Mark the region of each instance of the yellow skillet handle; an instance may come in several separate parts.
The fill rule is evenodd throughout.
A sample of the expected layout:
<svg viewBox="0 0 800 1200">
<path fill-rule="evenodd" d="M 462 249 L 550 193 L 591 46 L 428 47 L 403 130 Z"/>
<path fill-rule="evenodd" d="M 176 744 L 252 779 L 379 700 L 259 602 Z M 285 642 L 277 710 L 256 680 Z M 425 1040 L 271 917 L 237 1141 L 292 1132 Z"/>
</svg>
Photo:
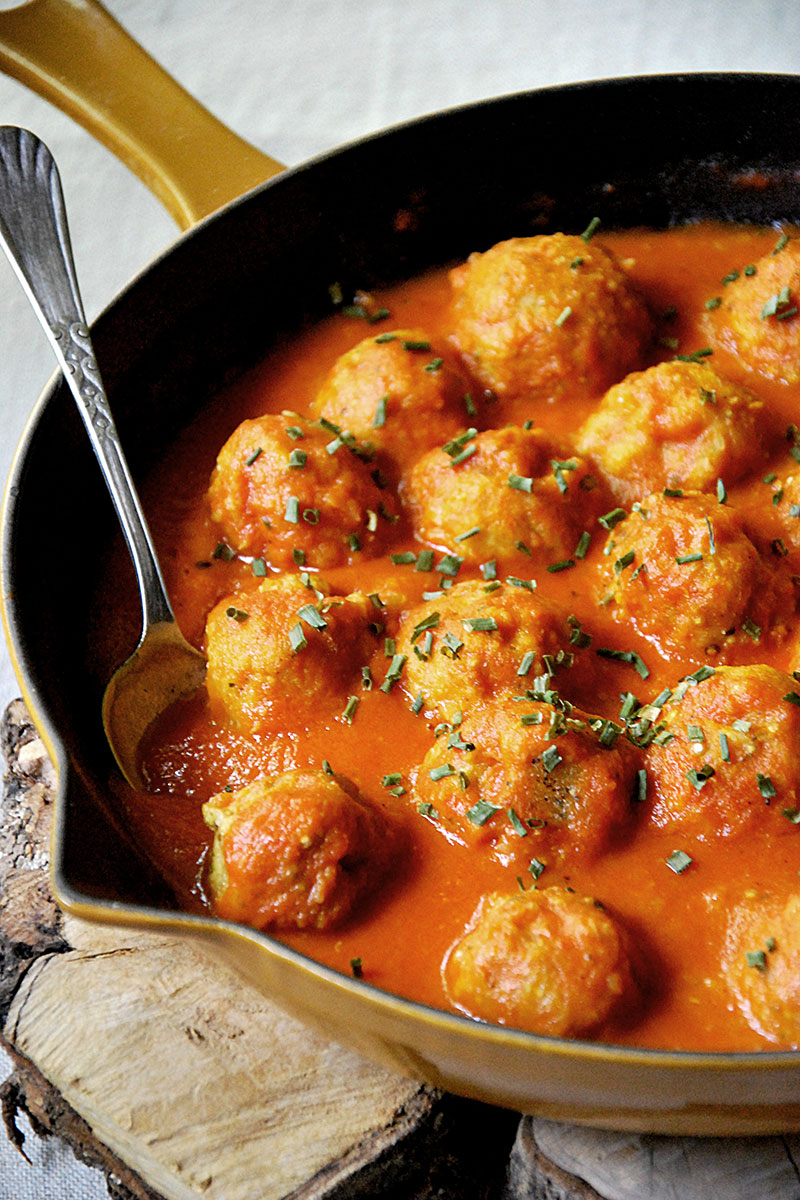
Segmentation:
<svg viewBox="0 0 800 1200">
<path fill-rule="evenodd" d="M 97 0 L 30 0 L 24 5 L 0 12 L 0 68 L 75 118 L 139 176 L 184 229 L 284 169 L 282 165 L 234 134 L 168 75 L 126 32 Z"/>
</svg>

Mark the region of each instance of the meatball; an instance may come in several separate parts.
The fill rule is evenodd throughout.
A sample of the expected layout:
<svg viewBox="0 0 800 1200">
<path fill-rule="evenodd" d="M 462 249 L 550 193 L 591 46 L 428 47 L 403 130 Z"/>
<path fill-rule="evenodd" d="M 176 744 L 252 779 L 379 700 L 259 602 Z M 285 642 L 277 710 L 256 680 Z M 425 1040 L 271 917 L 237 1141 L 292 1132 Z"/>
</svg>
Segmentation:
<svg viewBox="0 0 800 1200">
<path fill-rule="evenodd" d="M 532 396 L 554 398 L 577 392 L 596 395 L 641 365 L 651 336 L 651 320 L 644 301 L 612 253 L 592 242 L 558 233 L 503 241 L 481 254 L 476 253 L 450 274 L 454 290 L 452 338 L 471 372 L 485 388 L 507 398 Z"/>
<path fill-rule="evenodd" d="M 768 424 L 763 403 L 745 388 L 730 383 L 705 363 L 666 362 L 629 376 L 606 393 L 597 411 L 583 424 L 575 443 L 580 453 L 594 462 L 620 502 L 626 504 L 663 487 L 713 491 L 719 478 L 729 485 L 763 464 L 768 453 Z"/>
<path fill-rule="evenodd" d="M 437 599 L 426 601 L 404 613 L 398 632 L 396 651 L 406 657 L 403 685 L 411 696 L 423 695 L 427 706 L 449 719 L 457 709 L 469 710 L 473 706 L 505 691 L 525 689 L 527 677 L 547 668 L 547 661 L 568 663 L 570 627 L 554 608 L 529 591 L 505 583 L 488 593 L 480 580 L 457 584 Z"/>
<path fill-rule="evenodd" d="M 654 494 L 646 497 L 629 517 L 614 528 L 608 543 L 608 575 L 617 618 L 630 621 L 640 633 L 654 640 L 664 653 L 674 652 L 705 661 L 709 653 L 721 653 L 738 642 L 778 641 L 786 636 L 795 605 L 792 579 L 780 562 L 764 560 L 745 532 L 740 515 L 714 497 L 699 493 L 686 493 L 679 497 Z"/>
<path fill-rule="evenodd" d="M 350 781 L 315 770 L 291 770 L 269 780 L 264 778 L 231 793 L 222 792 L 203 805 L 203 817 L 214 833 L 209 882 L 217 915 L 261 929 L 328 928 L 346 918 L 358 901 L 377 886 L 397 847 L 390 827 L 382 813 L 365 802 Z"/>
<path fill-rule="evenodd" d="M 748 894 L 731 913 L 722 960 L 723 974 L 734 996 L 738 1007 L 752 1028 L 782 1049 L 800 1049 L 800 893 L 786 897 Z"/>
<path fill-rule="evenodd" d="M 558 886 L 512 895 L 493 894 L 484 898 L 473 917 L 470 928 L 452 948 L 444 964 L 445 981 L 452 1001 L 471 1015 L 484 1020 L 553 1036 L 575 1037 L 590 1032 L 637 996 L 624 930 L 596 901 Z"/>
<path fill-rule="evenodd" d="M 719 667 L 709 677 L 695 683 L 696 674 L 680 685 L 659 714 L 663 731 L 646 752 L 653 820 L 657 826 L 679 825 L 701 839 L 736 836 L 761 828 L 778 835 L 798 836 L 792 817 L 800 801 L 800 711 L 796 698 L 797 684 L 789 674 L 766 665 Z"/>
<path fill-rule="evenodd" d="M 307 721 L 320 706 L 341 705 L 341 699 L 375 647 L 375 638 L 368 628 L 375 612 L 368 598 L 358 592 L 347 596 L 324 596 L 319 586 L 310 591 L 297 576 L 266 580 L 256 590 L 228 595 L 213 608 L 206 621 L 205 645 L 208 663 L 206 686 L 212 707 L 221 709 L 228 719 L 245 730 Z"/>
<path fill-rule="evenodd" d="M 496 557 L 505 560 L 535 559 L 537 565 L 564 560 L 573 553 L 583 531 L 592 523 L 604 502 L 586 465 L 563 440 L 557 440 L 540 429 L 509 427 L 479 433 L 466 442 L 459 438 L 460 451 L 452 456 L 440 447 L 424 455 L 409 472 L 402 485 L 404 502 L 410 513 L 417 538 L 458 550 L 459 556 L 472 564 Z M 471 454 L 459 462 L 465 450 Z"/>
<path fill-rule="evenodd" d="M 546 863 L 554 856 L 571 861 L 592 859 L 615 843 L 631 822 L 641 757 L 614 722 L 592 717 L 562 702 L 550 690 L 554 704 L 509 699 L 492 703 L 467 716 L 462 723 L 445 728 L 415 773 L 414 800 L 423 814 L 431 818 L 450 840 L 488 849 L 501 863 L 524 859 Z"/>
<path fill-rule="evenodd" d="M 433 346 L 427 334 L 420 329 L 404 329 L 367 338 L 337 360 L 314 401 L 313 410 L 318 416 L 328 419 L 378 450 L 380 459 L 391 463 L 412 461 L 429 448 L 446 442 L 462 427 L 466 415 L 465 398 L 470 389 L 451 350 L 445 346 Z"/>
<path fill-rule="evenodd" d="M 388 494 L 381 491 L 371 477 L 369 466 L 343 441 L 329 430 L 291 414 L 264 416 L 241 423 L 219 452 L 208 493 L 212 517 L 237 552 L 266 557 L 274 566 L 303 565 L 326 569 L 352 561 L 359 554 L 376 553 L 389 527 L 386 505 Z"/>
<path fill-rule="evenodd" d="M 725 287 L 718 307 L 706 315 L 707 330 L 712 342 L 735 356 L 753 370 L 768 378 L 791 384 L 800 382 L 800 317 L 797 312 L 800 299 L 800 240 L 781 240 L 775 249 L 754 264 L 754 270 L 743 272 Z"/>
</svg>

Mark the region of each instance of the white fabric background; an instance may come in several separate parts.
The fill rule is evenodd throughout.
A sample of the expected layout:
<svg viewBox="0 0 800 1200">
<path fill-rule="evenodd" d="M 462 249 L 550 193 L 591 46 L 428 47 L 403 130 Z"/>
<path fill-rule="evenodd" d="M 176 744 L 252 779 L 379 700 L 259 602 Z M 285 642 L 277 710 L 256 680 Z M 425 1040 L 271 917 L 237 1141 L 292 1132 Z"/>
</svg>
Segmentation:
<svg viewBox="0 0 800 1200">
<path fill-rule="evenodd" d="M 440 108 L 516 90 L 603 76 L 694 70 L 800 71 L 800 4 L 792 0 L 513 0 L 106 0 L 109 10 L 192 92 L 233 129 L 288 165 L 381 127 Z M 29 127 L 47 142 L 60 165 L 87 314 L 92 319 L 124 283 L 177 236 L 173 222 L 139 182 L 77 126 L 16 83 L 0 76 L 0 123 Z M 54 367 L 49 348 L 4 258 L 0 263 L 0 478 L 5 478 L 27 414 Z M 0 1130 L 0 1200 L 97 1200 L 107 1194 L 100 1174 L 78 1166 L 63 1148 L 28 1137 L 29 1166 L 7 1145 Z M 19 693 L 5 651 L 0 649 L 0 705 Z"/>
</svg>

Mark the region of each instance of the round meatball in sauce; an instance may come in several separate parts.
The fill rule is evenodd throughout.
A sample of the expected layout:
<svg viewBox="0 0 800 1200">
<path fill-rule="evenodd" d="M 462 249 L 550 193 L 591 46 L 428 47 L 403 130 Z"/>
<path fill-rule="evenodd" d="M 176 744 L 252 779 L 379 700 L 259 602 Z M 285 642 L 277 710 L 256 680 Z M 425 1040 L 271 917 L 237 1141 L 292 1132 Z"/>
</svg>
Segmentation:
<svg viewBox="0 0 800 1200">
<path fill-rule="evenodd" d="M 590 861 L 623 838 L 633 819 L 640 756 L 616 723 L 590 716 L 559 700 L 555 689 L 543 688 L 552 704 L 515 698 L 496 701 L 467 715 L 463 722 L 440 729 L 438 738 L 415 773 L 414 800 L 420 810 L 451 840 L 487 850 L 502 863 L 536 860 L 544 868 L 556 858 L 571 862 Z"/>
<path fill-rule="evenodd" d="M 351 782 L 318 770 L 291 770 L 271 779 L 262 779 L 231 793 L 222 792 L 203 805 L 203 817 L 214 833 L 209 881 L 215 911 L 219 916 L 261 929 L 326 929 L 346 919 L 356 904 L 379 884 L 396 850 L 396 839 L 385 816 L 361 797 Z"/>
<path fill-rule="evenodd" d="M 460 439 L 453 453 L 438 448 L 421 457 L 404 479 L 402 487 L 403 501 L 410 514 L 418 539 L 455 550 L 466 562 L 479 563 L 491 559 L 510 560 L 521 569 L 526 560 L 538 566 L 565 560 L 573 554 L 583 531 L 591 526 L 605 502 L 585 461 L 574 453 L 566 442 L 536 428 L 508 427 L 479 433 L 467 441 Z"/>
<path fill-rule="evenodd" d="M 800 300 L 800 240 L 781 238 L 775 248 L 747 269 L 725 287 L 719 305 L 705 316 L 707 330 L 712 342 L 764 377 L 788 384 L 800 383 L 800 316 L 797 311 Z"/>
<path fill-rule="evenodd" d="M 796 605 L 791 576 L 777 559 L 766 561 L 746 534 L 740 514 L 711 495 L 687 492 L 680 496 L 648 495 L 611 533 L 607 547 L 606 595 L 613 601 L 613 614 L 656 642 L 664 654 L 677 653 L 701 662 L 741 645 L 774 643 L 786 638 Z"/>
<path fill-rule="evenodd" d="M 265 557 L 274 567 L 301 565 L 326 569 L 350 563 L 356 555 L 377 554 L 390 527 L 386 507 L 391 501 L 389 493 L 379 488 L 373 480 L 368 463 L 358 456 L 358 446 L 313 423 L 287 413 L 268 415 L 245 421 L 236 429 L 219 453 L 208 492 L 211 515 L 234 550 L 240 553 Z"/>
<path fill-rule="evenodd" d="M 623 1007 L 636 1002 L 638 990 L 632 974 L 626 934 L 614 918 L 592 899 L 558 886 L 511 895 L 491 894 L 482 900 L 465 935 L 453 945 L 444 965 L 444 975 L 450 998 L 459 1008 L 482 1020 L 552 1036 L 577 1037 L 594 1030 Z"/>
<path fill-rule="evenodd" d="M 763 466 L 768 454 L 771 424 L 762 401 L 747 389 L 729 382 L 705 363 L 665 362 L 628 376 L 606 393 L 597 411 L 588 418 L 576 436 L 576 449 L 595 464 L 619 501 L 625 505 L 661 488 L 713 491 L 721 478 L 727 486 Z"/>
<path fill-rule="evenodd" d="M 483 253 L 476 253 L 450 273 L 454 294 L 451 337 L 472 374 L 485 388 L 504 398 L 536 397 L 557 399 L 569 393 L 598 394 L 643 363 L 651 337 L 651 320 L 645 302 L 613 254 L 594 241 L 588 243 L 581 237 L 559 233 L 502 241 Z"/>
<path fill-rule="evenodd" d="M 770 1042 L 783 1049 L 800 1049 L 800 894 L 794 893 L 787 898 L 751 892 L 731 911 L 722 960 L 722 971 L 738 1007 L 750 1026 Z"/>
<path fill-rule="evenodd" d="M 206 622 L 205 645 L 208 663 L 206 685 L 211 705 L 244 730 L 299 723 L 336 705 L 340 710 L 343 697 L 376 646 L 369 626 L 375 612 L 368 598 L 358 592 L 347 596 L 324 596 L 319 579 L 314 589 L 307 588 L 298 576 L 288 576 L 266 580 L 253 591 L 235 593 L 222 599 L 211 611 Z"/>
<path fill-rule="evenodd" d="M 660 827 L 679 827 L 702 839 L 737 836 L 759 829 L 781 836 L 800 837 L 792 817 L 800 801 L 800 709 L 796 682 L 789 674 L 767 665 L 717 667 L 706 679 L 702 669 L 675 688 L 659 714 L 660 734 L 646 752 L 652 820 Z"/>
<path fill-rule="evenodd" d="M 546 668 L 546 658 L 555 665 L 568 662 L 570 627 L 557 609 L 527 590 L 504 583 L 489 592 L 480 580 L 458 583 L 440 597 L 426 601 L 408 610 L 402 618 L 397 637 L 397 652 L 406 658 L 402 684 L 412 698 L 421 693 L 426 708 L 431 708 L 449 720 L 457 709 L 465 711 L 510 689 L 525 690 L 525 679 Z"/>
<path fill-rule="evenodd" d="M 318 417 L 325 418 L 377 449 L 379 460 L 383 465 L 410 462 L 431 447 L 445 443 L 464 426 L 467 415 L 468 384 L 451 349 L 445 345 L 433 344 L 424 330 L 402 329 L 367 338 L 337 360 L 314 401 L 313 410 Z"/>
</svg>

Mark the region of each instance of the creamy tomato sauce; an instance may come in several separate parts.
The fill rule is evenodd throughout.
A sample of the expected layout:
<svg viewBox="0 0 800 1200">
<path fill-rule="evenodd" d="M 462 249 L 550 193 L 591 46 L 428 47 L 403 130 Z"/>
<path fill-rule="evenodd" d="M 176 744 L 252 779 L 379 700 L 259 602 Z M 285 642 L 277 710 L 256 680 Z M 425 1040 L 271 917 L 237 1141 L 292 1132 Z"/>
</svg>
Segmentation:
<svg viewBox="0 0 800 1200">
<path fill-rule="evenodd" d="M 789 896 L 800 888 L 800 826 L 793 823 L 794 802 L 756 792 L 758 803 L 790 814 L 735 836 L 716 836 L 697 824 L 654 820 L 654 778 L 645 758 L 627 823 L 596 856 L 555 856 L 537 824 L 527 826 L 512 857 L 503 861 L 483 843 L 459 844 L 421 807 L 413 783 L 443 718 L 427 702 L 419 706 L 403 683 L 381 690 L 393 649 L 379 636 L 367 661 L 373 686 L 348 685 L 343 700 L 357 699 L 345 716 L 341 695 L 320 695 L 300 724 L 289 699 L 266 728 L 241 728 L 201 697 L 174 713 L 154 734 L 144 754 L 149 793 L 124 797 L 128 818 L 185 907 L 203 910 L 212 905 L 206 875 L 211 836 L 200 807 L 215 795 L 291 769 L 330 767 L 403 831 L 395 866 L 347 919 L 329 929 L 268 930 L 291 946 L 348 974 L 355 969 L 378 987 L 445 1009 L 456 1007 L 441 966 L 452 946 L 463 936 L 481 897 L 563 885 L 600 902 L 625 929 L 638 981 L 637 996 L 597 1023 L 589 1036 L 634 1045 L 688 1049 L 757 1049 L 785 1043 L 733 995 L 730 972 L 722 971 L 730 912 L 749 895 Z M 452 287 L 446 271 L 438 271 L 367 298 L 371 314 L 386 308 L 389 315 L 372 323 L 337 311 L 229 387 L 212 410 L 190 427 L 145 490 L 145 503 L 179 624 L 191 641 L 202 646 L 207 614 L 223 597 L 253 593 L 264 581 L 252 564 L 256 554 L 218 556 L 225 539 L 210 514 L 207 490 L 219 449 L 242 421 L 268 413 L 315 417 L 314 401 L 337 359 L 368 337 L 393 329 L 420 329 L 446 344 L 452 328 Z M 645 706 L 700 667 L 767 663 L 788 674 L 800 665 L 792 608 L 787 631 L 774 639 L 744 615 L 738 634 L 725 645 L 679 652 L 634 622 L 620 621 L 607 594 L 634 561 L 614 572 L 614 525 L 591 516 L 583 525 L 591 539 L 581 552 L 527 560 L 524 552 L 499 564 L 497 579 L 520 578 L 592 639 L 574 647 L 579 666 L 570 699 L 584 712 L 619 723 L 626 694 Z M 773 250 L 780 231 L 700 226 L 662 232 L 596 232 L 594 241 L 613 252 L 653 313 L 653 340 L 640 367 L 710 348 L 710 319 L 723 307 L 731 277 Z M 794 519 L 788 497 L 800 465 L 782 431 L 739 482 L 723 483 L 724 504 L 745 516 L 747 531 L 757 530 L 767 572 L 800 570 L 800 555 L 787 533 Z M 420 550 L 434 549 L 436 563 L 460 547 L 417 540 L 402 502 L 380 550 L 323 571 L 332 592 L 395 597 L 394 613 L 407 611 L 441 586 L 442 572 L 417 569 Z M 528 423 L 568 442 L 599 404 L 604 388 L 540 395 L 499 394 L 485 401 L 480 384 L 472 382 L 479 412 L 466 401 L 461 427 L 497 428 Z M 698 358 L 735 383 L 745 384 L 764 404 L 764 419 L 784 430 L 800 416 L 800 387 L 754 370 L 720 340 Z M 753 935 L 751 972 L 763 976 L 772 949 Z M 702 797 L 702 771 L 712 753 L 708 744 L 697 753 L 693 789 Z M 456 581 L 490 579 L 477 563 L 463 562 Z M 300 573 L 304 565 L 267 565 L 266 577 Z M 104 650 L 111 663 L 120 647 L 110 643 Z M 784 320 L 798 345 L 797 321 Z M 601 515 L 619 506 L 612 495 Z M 639 518 L 626 503 L 627 522 Z M 411 551 L 412 562 L 392 560 Z"/>
</svg>

